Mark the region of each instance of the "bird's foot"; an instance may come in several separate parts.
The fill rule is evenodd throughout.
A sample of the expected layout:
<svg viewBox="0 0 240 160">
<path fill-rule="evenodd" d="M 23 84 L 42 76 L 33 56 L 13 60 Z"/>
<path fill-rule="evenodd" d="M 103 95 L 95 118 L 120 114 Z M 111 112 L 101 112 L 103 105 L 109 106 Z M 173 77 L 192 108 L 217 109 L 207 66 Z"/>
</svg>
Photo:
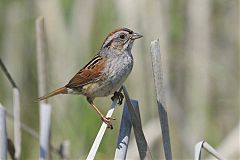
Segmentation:
<svg viewBox="0 0 240 160">
<path fill-rule="evenodd" d="M 123 101 L 124 97 L 124 95 L 120 92 L 114 92 L 114 94 L 111 98 L 111 99 L 113 102 L 116 97 L 117 100 L 117 104 L 121 105 Z"/>
<path fill-rule="evenodd" d="M 111 121 L 111 120 L 115 120 L 115 118 L 107 117 L 103 117 L 105 116 L 101 117 L 101 119 L 106 125 L 107 123 L 107 128 L 113 129 L 113 127 Z"/>
</svg>

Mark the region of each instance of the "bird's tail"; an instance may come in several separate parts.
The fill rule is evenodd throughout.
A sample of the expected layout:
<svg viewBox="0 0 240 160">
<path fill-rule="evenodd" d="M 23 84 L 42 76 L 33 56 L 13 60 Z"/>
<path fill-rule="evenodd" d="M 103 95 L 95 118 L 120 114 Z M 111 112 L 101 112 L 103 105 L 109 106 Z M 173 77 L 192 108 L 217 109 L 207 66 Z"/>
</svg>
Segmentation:
<svg viewBox="0 0 240 160">
<path fill-rule="evenodd" d="M 68 93 L 68 91 L 66 87 L 62 87 L 60 88 L 55 90 L 44 96 L 38 98 L 39 101 L 41 101 L 50 97 L 60 94 L 64 94 Z"/>
</svg>

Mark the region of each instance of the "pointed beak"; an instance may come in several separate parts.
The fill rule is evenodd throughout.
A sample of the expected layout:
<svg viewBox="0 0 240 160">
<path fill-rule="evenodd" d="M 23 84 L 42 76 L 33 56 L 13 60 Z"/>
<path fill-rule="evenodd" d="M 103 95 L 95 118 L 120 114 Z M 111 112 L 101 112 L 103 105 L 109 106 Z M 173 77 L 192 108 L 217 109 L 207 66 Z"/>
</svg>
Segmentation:
<svg viewBox="0 0 240 160">
<path fill-rule="evenodd" d="M 144 36 L 140 35 L 142 34 L 137 33 L 133 33 L 131 39 L 133 40 L 138 39 Z"/>
</svg>

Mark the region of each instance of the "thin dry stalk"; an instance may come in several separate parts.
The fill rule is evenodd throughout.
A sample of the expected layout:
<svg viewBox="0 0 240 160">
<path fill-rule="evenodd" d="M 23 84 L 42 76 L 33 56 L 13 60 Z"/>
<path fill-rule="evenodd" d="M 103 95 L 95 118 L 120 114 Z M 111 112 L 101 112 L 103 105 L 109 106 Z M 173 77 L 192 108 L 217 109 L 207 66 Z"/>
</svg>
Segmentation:
<svg viewBox="0 0 240 160">
<path fill-rule="evenodd" d="M 114 159 L 117 160 L 124 160 L 126 159 L 127 149 L 128 151 L 128 146 L 130 138 L 131 131 L 132 125 L 129 112 L 127 107 L 127 103 L 125 102 L 122 116 L 120 128 L 118 138 L 117 147 L 115 151 L 115 155 Z M 135 103 L 134 107 L 136 107 L 136 105 L 137 101 L 133 100 L 131 100 L 134 105 Z"/>
<path fill-rule="evenodd" d="M 13 90 L 13 107 L 14 125 L 14 144 L 15 150 L 14 155 L 15 153 L 14 157 L 16 160 L 20 159 L 21 151 L 21 134 L 20 117 L 20 97 L 18 88 L 15 82 L 5 66 L 1 59 L 0 60 L 0 65 L 4 73 L 8 79 L 12 86 Z"/>
<path fill-rule="evenodd" d="M 123 88 L 123 92 L 125 96 L 126 100 L 126 101 L 130 115 L 132 124 L 133 126 L 134 133 L 136 138 L 136 142 L 137 144 L 140 157 L 140 159 L 152 159 L 151 153 L 148 145 L 144 134 L 142 128 L 140 116 L 139 110 L 134 110 L 133 105 L 131 102 L 130 98 L 126 89 L 124 85 Z M 138 108 L 138 103 L 136 103 L 137 107 L 135 108 Z"/>
<path fill-rule="evenodd" d="M 107 125 L 103 122 L 100 129 L 99 130 L 99 131 L 90 150 L 90 151 L 86 159 L 89 160 L 93 160 L 95 157 L 97 151 L 101 142 L 105 132 L 107 128 Z M 106 117 L 111 117 L 116 106 L 116 104 L 117 100 L 115 99 L 112 104 L 106 115 Z"/>
<path fill-rule="evenodd" d="M 38 80 L 38 91 L 40 96 L 41 96 L 47 93 L 47 57 L 46 59 L 47 53 L 47 44 L 46 33 L 45 29 L 44 18 L 43 17 L 39 17 L 36 21 L 36 44 L 37 54 L 37 58 Z M 45 99 L 43 102 L 47 102 Z"/>
<path fill-rule="evenodd" d="M 19 160 L 21 155 L 21 129 L 20 112 L 20 99 L 19 90 L 17 88 L 13 88 L 13 108 L 14 124 L 14 142 L 15 150 L 15 154 L 14 156 L 16 160 Z"/>
<path fill-rule="evenodd" d="M 161 60 L 160 49 L 159 40 L 155 40 L 153 41 L 152 41 L 150 46 L 152 58 L 152 62 L 153 72 L 155 87 L 157 98 L 157 103 L 160 120 L 161 128 L 162 132 L 163 146 L 164 146 L 165 158 L 168 160 L 172 160 L 172 156 L 170 139 L 169 132 L 168 119 L 166 107 L 165 98 L 165 92 L 163 86 L 163 73 L 161 69 L 162 68 L 161 64 L 162 64 Z"/>
<path fill-rule="evenodd" d="M 224 160 L 214 148 L 206 142 L 204 141 L 202 141 L 198 143 L 195 145 L 195 158 L 193 159 L 197 160 L 201 160 L 201 154 L 202 148 L 206 150 L 206 151 L 212 155 L 217 159 L 220 160 Z"/>
<path fill-rule="evenodd" d="M 2 69 L 2 70 L 8 79 L 11 84 L 13 88 L 17 88 L 17 86 L 10 74 L 2 61 L 0 57 L 0 65 Z"/>
<path fill-rule="evenodd" d="M 47 52 L 47 44 L 45 28 L 44 23 L 44 19 L 43 17 L 39 17 L 36 21 L 36 37 L 37 47 L 36 45 L 37 50 L 37 54 L 38 74 L 38 82 L 39 95 L 41 96 L 47 93 L 47 66 L 46 68 L 47 62 L 46 58 Z M 50 152 L 50 137 L 51 117 L 51 107 L 47 102 L 46 100 L 40 103 L 40 159 L 50 159 L 51 157 L 49 150 Z"/>
<path fill-rule="evenodd" d="M 7 159 L 7 137 L 6 122 L 6 112 L 3 106 L 0 103 L 0 129 L 1 127 L 0 132 L 0 158 L 1 160 L 3 159 Z"/>
</svg>

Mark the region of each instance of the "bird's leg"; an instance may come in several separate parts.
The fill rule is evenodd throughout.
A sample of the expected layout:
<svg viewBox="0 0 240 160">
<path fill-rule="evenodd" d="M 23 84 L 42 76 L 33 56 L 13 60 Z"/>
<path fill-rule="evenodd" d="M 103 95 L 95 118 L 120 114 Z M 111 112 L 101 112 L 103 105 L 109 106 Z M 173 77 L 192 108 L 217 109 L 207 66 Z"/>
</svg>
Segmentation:
<svg viewBox="0 0 240 160">
<path fill-rule="evenodd" d="M 113 118 L 109 117 L 105 117 L 95 105 L 94 106 L 93 100 L 94 99 L 92 99 L 88 97 L 87 96 L 87 100 L 89 103 L 91 105 L 101 118 L 102 121 L 106 124 L 107 124 L 107 127 L 111 129 L 113 129 L 113 127 L 111 121 L 112 120 L 116 120 Z"/>
<path fill-rule="evenodd" d="M 114 94 L 111 98 L 111 99 L 113 102 L 115 98 L 119 101 L 117 102 L 120 106 L 122 104 L 124 97 L 124 96 L 120 91 L 116 91 L 115 93 L 114 91 Z"/>
</svg>

